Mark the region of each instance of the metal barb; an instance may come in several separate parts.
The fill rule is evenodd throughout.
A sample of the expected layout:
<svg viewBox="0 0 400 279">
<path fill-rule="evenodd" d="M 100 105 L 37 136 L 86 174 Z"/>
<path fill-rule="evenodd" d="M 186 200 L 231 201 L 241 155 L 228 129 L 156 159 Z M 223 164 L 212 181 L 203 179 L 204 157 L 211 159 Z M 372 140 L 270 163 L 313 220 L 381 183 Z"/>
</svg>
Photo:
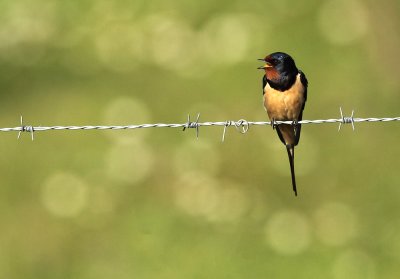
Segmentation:
<svg viewBox="0 0 400 279">
<path fill-rule="evenodd" d="M 31 133 L 31 138 L 33 142 L 34 138 L 34 130 L 33 126 L 25 126 L 23 123 L 23 117 L 21 114 L 20 118 L 20 122 L 21 126 L 19 131 L 18 134 L 17 139 L 19 139 L 21 135 L 21 132 L 27 132 Z"/>
<path fill-rule="evenodd" d="M 353 109 L 351 114 L 350 119 L 351 122 L 350 122 L 352 126 L 352 129 L 354 132 L 355 128 L 354 122 L 355 124 L 354 119 L 354 109 Z"/>
<path fill-rule="evenodd" d="M 353 131 L 355 130 L 355 127 L 354 122 L 355 124 L 354 117 L 354 111 L 353 109 L 350 117 L 345 117 L 343 114 L 342 108 L 340 106 L 340 110 L 341 122 L 339 124 L 338 131 L 340 131 L 342 123 L 343 124 L 347 124 L 351 123 Z"/>
<path fill-rule="evenodd" d="M 350 117 L 344 117 L 342 108 L 340 106 L 340 118 L 308 120 L 302 120 L 295 123 L 292 121 L 277 121 L 273 119 L 270 121 L 247 121 L 242 119 L 238 121 L 230 120 L 219 122 L 208 122 L 200 123 L 199 120 L 200 114 L 197 115 L 196 121 L 192 122 L 189 115 L 186 123 L 159 123 L 147 124 L 125 125 L 117 125 L 107 126 L 103 125 L 69 126 L 25 126 L 23 122 L 23 116 L 20 117 L 21 126 L 7 127 L 0 128 L 0 132 L 17 132 L 18 134 L 17 138 L 20 139 L 22 131 L 31 133 L 32 141 L 34 138 L 34 133 L 38 131 L 55 131 L 66 130 L 70 131 L 83 130 L 120 130 L 131 129 L 154 128 L 166 128 L 164 127 L 179 128 L 185 130 L 188 128 L 196 128 L 196 136 L 199 137 L 199 126 L 224 126 L 222 141 L 224 141 L 228 127 L 234 125 L 239 132 L 245 134 L 249 129 L 249 127 L 254 125 L 259 126 L 272 125 L 272 127 L 282 124 L 288 125 L 305 124 L 321 124 L 326 123 L 328 124 L 339 123 L 338 131 L 340 131 L 343 124 L 351 123 L 353 131 L 355 130 L 355 122 L 374 123 L 384 123 L 394 121 L 400 122 L 400 116 L 396 117 L 390 117 L 378 118 L 374 117 L 364 118 L 354 118 L 355 113 L 353 109 Z"/>
<path fill-rule="evenodd" d="M 185 131 L 187 127 L 188 128 L 189 128 L 190 122 L 190 114 L 188 114 L 187 121 L 185 125 L 182 130 L 183 131 Z"/>
<path fill-rule="evenodd" d="M 225 135 L 226 133 L 227 127 L 232 125 L 232 122 L 228 120 L 225 122 L 225 123 L 223 131 L 222 140 L 223 143 L 225 139 Z"/>
<path fill-rule="evenodd" d="M 183 131 L 185 131 L 187 127 L 188 128 L 195 128 L 196 130 L 196 137 L 198 140 L 199 136 L 199 121 L 200 113 L 198 113 L 195 122 L 191 122 L 190 119 L 190 114 L 188 114 L 188 118 L 187 118 L 188 120 L 183 129 Z"/>
</svg>

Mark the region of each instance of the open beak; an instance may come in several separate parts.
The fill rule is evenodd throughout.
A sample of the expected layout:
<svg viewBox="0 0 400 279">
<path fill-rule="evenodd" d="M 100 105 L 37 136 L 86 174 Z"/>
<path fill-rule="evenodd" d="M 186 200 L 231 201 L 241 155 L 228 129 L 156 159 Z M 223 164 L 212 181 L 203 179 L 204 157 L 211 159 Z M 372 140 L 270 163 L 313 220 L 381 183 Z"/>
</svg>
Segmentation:
<svg viewBox="0 0 400 279">
<path fill-rule="evenodd" d="M 266 63 L 266 64 L 257 68 L 257 69 L 266 70 L 264 69 L 268 68 L 273 66 L 268 62 L 264 60 L 266 59 L 259 59 L 257 60 L 262 61 Z"/>
</svg>

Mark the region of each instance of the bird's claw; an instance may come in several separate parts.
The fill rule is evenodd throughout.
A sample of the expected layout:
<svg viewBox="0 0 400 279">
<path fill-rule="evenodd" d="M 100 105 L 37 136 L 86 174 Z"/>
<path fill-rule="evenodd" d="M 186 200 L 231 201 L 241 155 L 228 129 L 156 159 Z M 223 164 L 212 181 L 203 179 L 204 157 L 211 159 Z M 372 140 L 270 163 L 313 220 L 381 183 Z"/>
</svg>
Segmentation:
<svg viewBox="0 0 400 279">
<path fill-rule="evenodd" d="M 275 130 L 277 126 L 276 120 L 273 118 L 271 120 L 271 125 L 273 130 Z"/>
<path fill-rule="evenodd" d="M 295 133 L 297 133 L 298 127 L 299 126 L 298 121 L 299 120 L 295 119 L 292 121 L 292 125 L 294 128 Z"/>
</svg>

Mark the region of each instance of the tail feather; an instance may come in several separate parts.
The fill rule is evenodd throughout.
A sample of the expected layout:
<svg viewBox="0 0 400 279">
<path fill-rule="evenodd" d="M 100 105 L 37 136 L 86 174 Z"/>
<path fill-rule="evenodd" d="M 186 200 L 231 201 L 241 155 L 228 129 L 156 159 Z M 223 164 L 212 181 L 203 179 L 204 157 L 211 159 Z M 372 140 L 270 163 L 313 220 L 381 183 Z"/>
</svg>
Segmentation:
<svg viewBox="0 0 400 279">
<path fill-rule="evenodd" d="M 294 146 L 286 146 L 290 165 L 291 173 L 291 175 L 293 190 L 295 194 L 296 197 L 297 195 L 297 191 L 295 175 L 294 164 Z"/>
</svg>

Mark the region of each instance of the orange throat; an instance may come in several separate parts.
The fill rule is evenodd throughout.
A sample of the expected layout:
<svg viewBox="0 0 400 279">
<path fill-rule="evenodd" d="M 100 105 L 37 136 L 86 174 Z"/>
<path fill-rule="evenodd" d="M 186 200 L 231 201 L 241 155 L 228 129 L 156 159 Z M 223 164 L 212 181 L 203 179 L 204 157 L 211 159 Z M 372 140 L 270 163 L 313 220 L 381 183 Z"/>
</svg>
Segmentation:
<svg viewBox="0 0 400 279">
<path fill-rule="evenodd" d="M 268 80 L 279 80 L 280 76 L 280 75 L 276 69 L 272 67 L 269 67 L 265 69 L 266 75 Z"/>
</svg>

